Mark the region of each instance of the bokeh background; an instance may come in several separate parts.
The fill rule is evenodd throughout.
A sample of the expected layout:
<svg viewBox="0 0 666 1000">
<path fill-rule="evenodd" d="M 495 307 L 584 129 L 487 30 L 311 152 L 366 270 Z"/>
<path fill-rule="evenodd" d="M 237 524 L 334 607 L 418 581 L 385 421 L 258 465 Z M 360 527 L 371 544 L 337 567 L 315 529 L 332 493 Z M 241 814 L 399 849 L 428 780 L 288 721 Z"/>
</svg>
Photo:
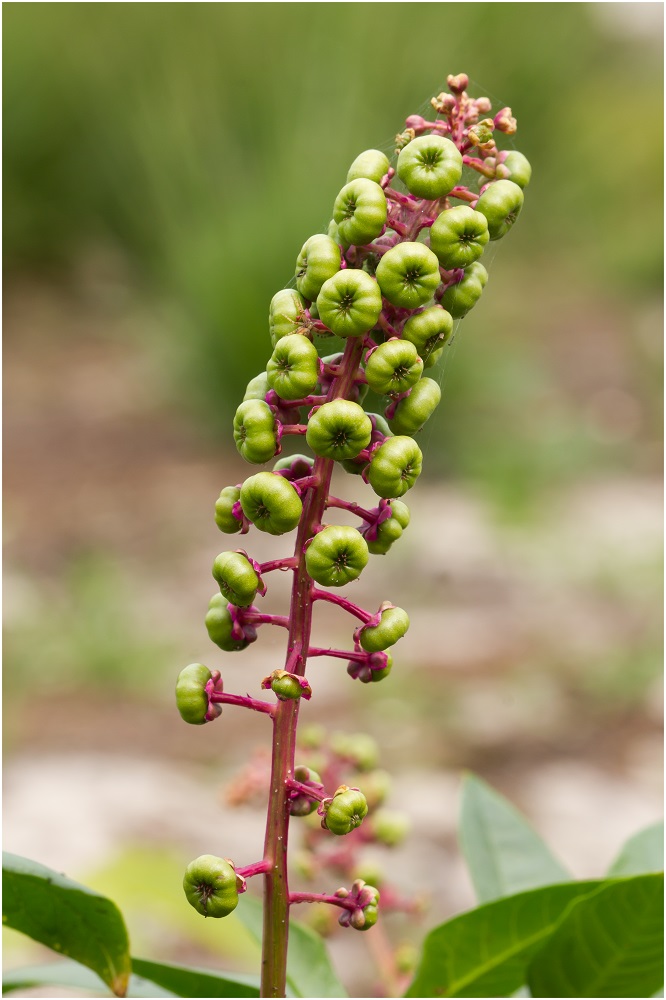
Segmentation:
<svg viewBox="0 0 666 1000">
<path fill-rule="evenodd" d="M 243 655 L 212 649 L 203 627 L 213 557 L 228 545 L 211 519 L 218 490 L 248 474 L 230 439 L 230 419 L 248 380 L 264 367 L 270 349 L 266 321 L 269 298 L 290 280 L 300 244 L 326 224 L 350 162 L 365 147 L 389 149 L 407 114 L 423 110 L 451 72 L 469 72 L 471 93 L 512 107 L 520 126 L 514 142 L 534 166 L 521 222 L 490 254 L 490 281 L 479 305 L 460 326 L 440 372 L 444 400 L 420 438 L 427 470 L 409 498 L 413 523 L 389 557 L 376 557 L 354 592 L 362 604 L 389 598 L 409 609 L 413 623 L 390 678 L 371 689 L 348 679 L 340 662 L 319 660 L 309 672 L 316 692 L 303 717 L 338 729 L 371 731 L 395 780 L 391 805 L 411 813 L 413 832 L 390 864 L 401 888 L 430 891 L 430 908 L 419 927 L 391 917 L 386 929 L 397 944 L 473 902 L 454 837 L 461 770 L 473 769 L 518 803 L 577 877 L 601 874 L 625 837 L 660 816 L 661 655 L 662 5 L 658 3 L 4 4 L 5 845 L 111 894 L 128 916 L 135 954 L 204 964 L 256 968 L 256 953 L 235 918 L 212 928 L 187 907 L 178 886 L 183 865 L 198 853 L 220 853 L 247 864 L 262 850 L 262 808 L 227 806 L 224 788 L 267 735 L 265 722 L 227 709 L 218 724 L 197 731 L 181 723 L 171 701 L 176 673 L 195 659 L 223 669 L 227 690 L 255 690 L 261 677 L 280 663 L 280 637 L 265 635 Z M 332 945 L 354 995 L 377 989 L 377 972 L 349 931 Z M 347 643 L 346 622 L 332 610 L 317 617 L 321 642 Z M 7 962 L 17 964 L 36 955 L 25 940 L 7 932 Z M 290 540 L 249 537 L 256 558 L 279 555 Z M 275 609 L 286 607 L 280 581 L 267 598 Z M 359 480 L 337 488 L 358 496 Z"/>
</svg>

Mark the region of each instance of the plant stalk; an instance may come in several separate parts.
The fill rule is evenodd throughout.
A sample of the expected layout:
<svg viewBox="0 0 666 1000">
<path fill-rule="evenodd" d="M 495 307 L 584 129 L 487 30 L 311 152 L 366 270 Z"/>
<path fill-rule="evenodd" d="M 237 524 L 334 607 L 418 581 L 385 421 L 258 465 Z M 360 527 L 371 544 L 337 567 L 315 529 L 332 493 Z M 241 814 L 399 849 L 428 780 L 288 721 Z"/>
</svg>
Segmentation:
<svg viewBox="0 0 666 1000">
<path fill-rule="evenodd" d="M 274 719 L 271 776 L 264 851 L 264 856 L 271 864 L 265 875 L 261 977 L 261 997 L 285 998 L 290 901 L 288 881 L 287 858 L 289 823 L 289 780 L 293 778 L 299 700 L 278 703 Z M 305 545 L 320 524 L 326 507 L 334 461 L 317 456 L 312 473 L 319 482 L 306 496 L 294 551 L 299 564 L 295 568 L 289 617 L 290 623 L 286 660 L 297 665 L 291 672 L 304 676 L 310 640 L 313 602 L 312 581 L 306 571 L 304 553 Z M 326 401 L 349 396 L 363 352 L 363 338 L 348 338 L 340 371 L 330 386 Z"/>
</svg>

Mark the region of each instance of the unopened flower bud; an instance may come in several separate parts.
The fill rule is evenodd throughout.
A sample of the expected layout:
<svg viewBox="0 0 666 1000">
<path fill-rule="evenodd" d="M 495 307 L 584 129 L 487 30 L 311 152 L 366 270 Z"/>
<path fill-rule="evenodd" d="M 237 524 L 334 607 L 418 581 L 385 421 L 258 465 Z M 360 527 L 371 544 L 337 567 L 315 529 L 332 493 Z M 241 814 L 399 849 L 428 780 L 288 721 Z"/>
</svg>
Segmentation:
<svg viewBox="0 0 666 1000">
<path fill-rule="evenodd" d="M 469 83 L 469 79 L 467 74 L 462 73 L 457 75 L 447 75 L 447 85 L 453 94 L 460 94 L 465 91 Z"/>
<path fill-rule="evenodd" d="M 407 128 L 405 131 L 396 135 L 395 140 L 396 152 L 400 151 L 404 147 L 415 138 L 415 132 L 413 128 Z"/>
<path fill-rule="evenodd" d="M 509 135 L 514 134 L 517 130 L 517 124 L 516 119 L 512 116 L 511 107 L 505 107 L 495 116 L 494 121 L 495 127 L 504 133 Z"/>
<path fill-rule="evenodd" d="M 475 100 L 476 107 L 479 113 L 483 114 L 487 114 L 491 109 L 492 105 L 490 99 L 486 97 L 480 97 Z"/>
<path fill-rule="evenodd" d="M 415 131 L 422 130 L 427 127 L 427 122 L 421 115 L 412 115 L 407 118 L 405 123 L 406 127 Z"/>
</svg>

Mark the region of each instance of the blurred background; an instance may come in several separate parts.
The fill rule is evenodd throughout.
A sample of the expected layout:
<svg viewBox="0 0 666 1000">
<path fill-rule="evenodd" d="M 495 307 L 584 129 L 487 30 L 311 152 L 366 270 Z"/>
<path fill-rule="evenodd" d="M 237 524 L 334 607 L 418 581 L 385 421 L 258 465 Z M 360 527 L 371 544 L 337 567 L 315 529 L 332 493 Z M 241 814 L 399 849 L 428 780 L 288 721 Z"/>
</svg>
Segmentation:
<svg viewBox="0 0 666 1000">
<path fill-rule="evenodd" d="M 510 143 L 529 157 L 534 172 L 519 225 L 488 254 L 490 279 L 482 300 L 460 327 L 441 367 L 442 404 L 421 435 L 426 470 L 409 499 L 413 522 L 389 557 L 375 557 L 353 594 L 371 607 L 386 597 L 407 608 L 413 621 L 389 679 L 370 688 L 348 679 L 340 662 L 320 660 L 308 672 L 316 693 L 303 719 L 376 736 L 395 787 L 389 804 L 410 813 L 413 833 L 388 861 L 402 890 L 431 893 L 421 926 L 390 917 L 386 931 L 399 944 L 473 902 L 454 837 L 461 770 L 474 769 L 522 808 L 576 876 L 600 875 L 627 836 L 661 815 L 662 287 L 662 5 L 658 3 L 128 4 L 4 4 L 5 846 L 109 893 L 127 913 L 135 955 L 256 969 L 256 952 L 234 917 L 212 928 L 181 899 L 181 869 L 198 853 L 217 853 L 247 864 L 261 854 L 263 808 L 229 808 L 224 789 L 268 734 L 265 722 L 227 709 L 218 724 L 196 730 L 181 723 L 173 705 L 173 686 L 180 667 L 197 659 L 223 671 L 226 690 L 256 690 L 261 677 L 281 663 L 281 638 L 265 634 L 244 654 L 223 654 L 209 643 L 203 624 L 213 556 L 230 545 L 212 521 L 217 492 L 249 473 L 232 446 L 230 421 L 248 380 L 264 368 L 270 350 L 266 316 L 271 295 L 289 282 L 303 240 L 326 225 L 351 159 L 368 146 L 390 150 L 406 115 L 425 110 L 450 73 L 468 72 L 471 93 L 511 107 L 520 127 Z M 347 931 L 332 946 L 354 996 L 378 989 L 373 963 L 361 962 L 365 942 Z M 320 644 L 348 644 L 346 620 L 329 608 L 316 618 Z M 281 555 L 292 540 L 248 536 L 248 549 L 259 560 Z M 12 966 L 40 954 L 17 935 L 6 931 L 6 961 Z M 278 580 L 266 599 L 275 611 L 286 610 L 285 582 Z M 366 488 L 356 479 L 336 488 L 357 499 Z"/>
</svg>

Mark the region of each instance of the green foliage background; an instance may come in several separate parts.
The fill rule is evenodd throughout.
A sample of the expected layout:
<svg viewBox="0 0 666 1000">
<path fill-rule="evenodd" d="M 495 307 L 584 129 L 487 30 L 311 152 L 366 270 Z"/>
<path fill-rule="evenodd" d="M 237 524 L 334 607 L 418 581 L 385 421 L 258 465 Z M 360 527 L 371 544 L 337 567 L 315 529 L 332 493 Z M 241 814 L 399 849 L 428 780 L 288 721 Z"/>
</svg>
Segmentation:
<svg viewBox="0 0 666 1000">
<path fill-rule="evenodd" d="M 272 294 L 289 281 L 296 254 L 305 238 L 324 227 L 349 163 L 360 150 L 372 145 L 389 149 L 405 115 L 424 108 L 450 72 L 468 71 L 473 93 L 512 107 L 520 125 L 515 144 L 532 160 L 535 174 L 520 225 L 500 248 L 485 299 L 465 322 L 444 375 L 444 401 L 426 441 L 429 473 L 461 475 L 489 488 L 510 511 L 537 491 L 596 468 L 643 468 L 653 463 L 626 433 L 608 434 L 588 405 L 594 385 L 595 355 L 620 346 L 629 392 L 640 397 L 641 438 L 658 438 L 659 408 L 655 359 L 637 334 L 659 309 L 661 274 L 661 54 L 657 32 L 653 43 L 600 9 L 627 5 L 533 3 L 345 4 L 81 4 L 9 4 L 4 6 L 5 266 L 10 276 L 43 268 L 62 278 L 92 245 L 111 244 L 129 258 L 134 288 L 168 305 L 174 404 L 199 415 L 203 427 L 216 434 L 227 425 L 245 382 L 264 366 L 268 347 L 265 314 Z M 590 378 L 571 378 L 585 343 Z"/>
</svg>

